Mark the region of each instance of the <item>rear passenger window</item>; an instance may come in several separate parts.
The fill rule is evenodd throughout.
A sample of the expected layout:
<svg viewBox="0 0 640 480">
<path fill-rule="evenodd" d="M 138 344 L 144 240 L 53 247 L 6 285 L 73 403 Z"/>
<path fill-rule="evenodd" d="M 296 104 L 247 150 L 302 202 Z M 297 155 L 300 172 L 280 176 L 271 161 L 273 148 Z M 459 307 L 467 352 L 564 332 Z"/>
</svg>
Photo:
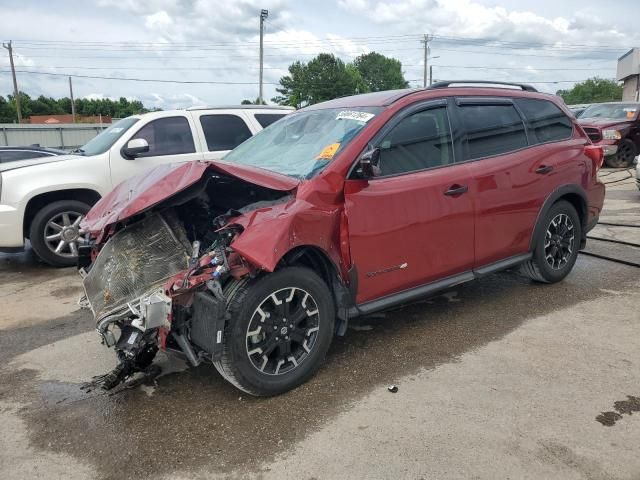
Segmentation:
<svg viewBox="0 0 640 480">
<path fill-rule="evenodd" d="M 256 119 L 263 128 L 267 127 L 276 121 L 285 116 L 285 114 L 254 114 Z"/>
<path fill-rule="evenodd" d="M 379 145 L 380 151 L 380 158 L 379 165 L 382 175 L 393 175 L 446 165 L 453 162 L 453 155 L 450 130 L 446 107 L 439 107 L 415 113 L 401 120 L 384 138 Z"/>
<path fill-rule="evenodd" d="M 504 105 L 462 105 L 460 109 L 463 123 L 465 127 L 468 151 L 468 159 L 474 159 L 501 154 L 517 150 L 528 145 L 523 122 L 513 105 L 506 104 Z"/>
<path fill-rule="evenodd" d="M 563 140 L 571 137 L 573 130 L 573 125 L 571 120 L 555 105 L 551 102 L 546 100 L 530 99 L 520 98 L 515 100 L 516 105 L 521 109 L 528 123 L 537 143 L 543 143 Z"/>
<path fill-rule="evenodd" d="M 231 150 L 252 136 L 251 132 L 245 122 L 238 115 L 224 114 L 218 115 L 204 115 L 200 117 L 200 120 L 209 151 L 216 151 Z"/>
</svg>

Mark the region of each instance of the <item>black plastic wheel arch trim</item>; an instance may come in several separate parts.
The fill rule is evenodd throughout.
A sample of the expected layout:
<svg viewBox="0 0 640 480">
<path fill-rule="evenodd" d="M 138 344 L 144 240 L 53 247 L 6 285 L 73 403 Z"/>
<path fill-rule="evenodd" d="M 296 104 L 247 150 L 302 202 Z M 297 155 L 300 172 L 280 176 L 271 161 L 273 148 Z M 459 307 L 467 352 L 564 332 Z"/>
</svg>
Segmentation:
<svg viewBox="0 0 640 480">
<path fill-rule="evenodd" d="M 537 216 L 534 229 L 530 240 L 529 249 L 532 253 L 535 249 L 537 240 L 543 235 L 546 230 L 546 225 L 543 225 L 541 221 L 546 215 L 554 204 L 563 197 L 569 194 L 576 194 L 581 198 L 582 202 L 583 216 L 579 210 L 577 215 L 581 216 L 581 230 L 580 249 L 584 248 L 584 244 L 586 240 L 587 221 L 588 213 L 588 205 L 587 196 L 583 188 L 577 185 L 564 185 L 559 187 L 547 196 Z"/>
</svg>

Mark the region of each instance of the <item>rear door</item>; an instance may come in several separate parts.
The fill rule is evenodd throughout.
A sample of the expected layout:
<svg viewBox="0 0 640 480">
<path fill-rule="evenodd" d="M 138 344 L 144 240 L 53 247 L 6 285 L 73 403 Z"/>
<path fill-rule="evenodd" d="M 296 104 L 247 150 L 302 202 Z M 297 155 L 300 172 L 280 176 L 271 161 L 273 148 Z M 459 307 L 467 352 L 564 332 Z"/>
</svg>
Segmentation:
<svg viewBox="0 0 640 480">
<path fill-rule="evenodd" d="M 571 140 L 573 128 L 572 121 L 550 101 L 525 98 L 475 98 L 465 97 L 457 99 L 457 113 L 463 126 L 463 154 L 469 165 L 472 176 L 472 189 L 475 200 L 475 267 L 481 267 L 511 257 L 528 252 L 532 233 L 541 207 L 545 199 L 555 188 L 564 183 L 575 183 L 584 141 Z"/>
<path fill-rule="evenodd" d="M 347 215 L 351 257 L 357 271 L 358 281 L 357 303 L 360 304 L 469 270 L 473 263 L 473 201 L 467 190 L 470 180 L 468 165 L 455 163 L 450 122 L 446 102 L 432 102 L 414 107 L 392 119 L 372 143 L 381 149 L 379 176 L 367 180 L 349 179 L 345 185 L 345 210 Z"/>
</svg>

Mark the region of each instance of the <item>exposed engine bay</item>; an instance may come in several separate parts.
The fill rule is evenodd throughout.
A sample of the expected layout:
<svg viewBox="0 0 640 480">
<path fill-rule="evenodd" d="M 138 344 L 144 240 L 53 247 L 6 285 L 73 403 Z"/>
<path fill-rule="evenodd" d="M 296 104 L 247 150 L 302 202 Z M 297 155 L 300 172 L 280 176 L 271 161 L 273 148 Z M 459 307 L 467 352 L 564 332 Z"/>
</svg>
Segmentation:
<svg viewBox="0 0 640 480">
<path fill-rule="evenodd" d="M 213 361 L 220 355 L 225 322 L 225 292 L 244 277 L 255 276 L 260 269 L 232 250 L 232 243 L 243 231 L 243 227 L 233 221 L 245 213 L 287 202 L 291 197 L 291 192 L 271 189 L 213 171 L 207 171 L 197 183 L 123 222 L 99 243 L 81 250 L 79 264 L 87 301 L 95 317 L 97 330 L 104 344 L 115 349 L 119 363 L 113 371 L 94 379 L 91 385 L 110 390 L 138 372 L 146 372 L 159 349 L 180 354 L 195 367 L 206 359 Z"/>
</svg>

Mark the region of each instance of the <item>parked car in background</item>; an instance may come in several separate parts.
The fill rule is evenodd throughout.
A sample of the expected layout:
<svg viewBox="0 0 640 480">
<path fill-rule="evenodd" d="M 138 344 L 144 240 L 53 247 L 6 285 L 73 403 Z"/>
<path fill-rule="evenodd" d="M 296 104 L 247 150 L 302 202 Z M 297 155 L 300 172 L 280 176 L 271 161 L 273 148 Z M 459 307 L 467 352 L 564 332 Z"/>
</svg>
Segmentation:
<svg viewBox="0 0 640 480">
<path fill-rule="evenodd" d="M 124 180 L 161 164 L 186 162 L 194 160 L 217 160 L 267 125 L 293 110 L 283 107 L 255 106 L 233 106 L 214 108 L 192 108 L 185 110 L 163 111 L 132 116 L 118 121 L 76 151 L 74 155 L 41 157 L 23 162 L 0 163 L 0 251 L 22 251 L 27 237 L 35 253 L 47 263 L 56 266 L 69 266 L 75 264 L 78 247 L 84 240 L 79 224 L 94 203 Z"/>
<path fill-rule="evenodd" d="M 601 145 L 604 151 L 606 165 L 613 168 L 627 168 L 632 166 L 634 159 L 640 151 L 640 102 L 609 102 L 589 106 L 581 115 L 579 119 L 580 124 L 594 144 Z"/>
<path fill-rule="evenodd" d="M 108 389 L 150 366 L 158 349 L 182 353 L 193 366 L 209 360 L 230 383 L 251 395 L 274 395 L 298 386 L 318 371 L 335 333 L 344 334 L 350 318 L 396 306 L 496 271 L 517 267 L 534 281 L 555 283 L 569 274 L 603 206 L 605 187 L 596 174 L 602 163 L 602 148 L 593 145 L 559 98 L 523 85 L 457 87 L 445 81 L 426 89 L 378 92 L 332 100 L 297 111 L 242 144 L 221 161 L 162 166 L 123 183 L 96 204 L 83 221 L 91 243 L 82 247 L 79 259 L 86 295 L 104 344 L 116 350 L 119 365 L 96 382 Z"/>
<path fill-rule="evenodd" d="M 580 118 L 580 117 L 585 110 L 591 105 L 589 104 L 577 104 L 575 105 L 570 105 L 568 106 L 569 110 L 573 113 L 576 118 Z"/>
<path fill-rule="evenodd" d="M 63 150 L 43 147 L 36 145 L 32 145 L 30 146 L 6 146 L 0 147 L 0 164 L 38 158 L 46 158 L 55 156 L 66 155 L 69 153 Z"/>
</svg>

